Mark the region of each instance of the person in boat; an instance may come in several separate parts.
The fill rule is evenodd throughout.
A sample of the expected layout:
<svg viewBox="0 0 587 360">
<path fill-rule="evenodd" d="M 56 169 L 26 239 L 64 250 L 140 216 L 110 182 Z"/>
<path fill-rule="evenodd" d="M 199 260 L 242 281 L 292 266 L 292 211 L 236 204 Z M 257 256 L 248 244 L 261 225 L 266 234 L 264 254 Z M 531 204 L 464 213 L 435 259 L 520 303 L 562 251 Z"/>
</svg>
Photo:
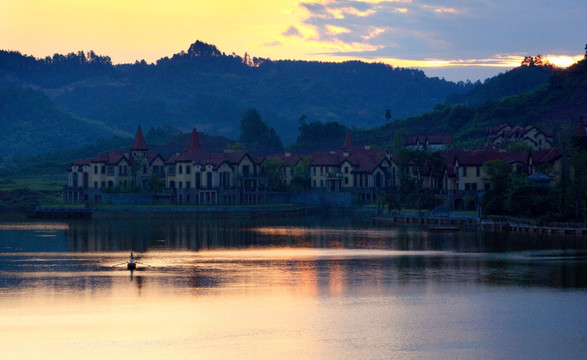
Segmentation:
<svg viewBox="0 0 587 360">
<path fill-rule="evenodd" d="M 132 251 L 130 254 L 129 264 L 133 264 L 134 262 L 134 257 Z"/>
</svg>

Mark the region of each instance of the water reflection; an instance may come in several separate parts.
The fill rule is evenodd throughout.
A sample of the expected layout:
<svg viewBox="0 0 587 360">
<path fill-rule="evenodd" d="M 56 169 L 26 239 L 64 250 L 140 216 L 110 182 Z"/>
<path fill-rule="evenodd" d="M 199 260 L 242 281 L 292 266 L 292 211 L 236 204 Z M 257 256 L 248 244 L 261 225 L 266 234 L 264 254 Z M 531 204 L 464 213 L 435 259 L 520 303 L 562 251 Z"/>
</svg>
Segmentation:
<svg viewBox="0 0 587 360">
<path fill-rule="evenodd" d="M 0 229 L 0 353 L 7 358 L 111 358 L 118 357 L 169 358 L 274 358 L 287 359 L 310 358 L 441 358 L 580 358 L 583 353 L 587 276 L 587 255 L 585 238 L 480 233 L 473 231 L 435 233 L 423 228 L 376 228 L 367 221 L 348 218 L 255 219 L 243 218 L 145 217 L 101 218 L 87 221 L 9 226 Z M 134 251 L 137 269 L 131 272 L 125 268 L 130 249 Z"/>
<path fill-rule="evenodd" d="M 393 228 L 373 227 L 368 222 L 347 217 L 330 218 L 326 217 L 315 217 L 288 219 L 262 218 L 209 218 L 187 217 L 154 217 L 133 217 L 99 218 L 88 221 L 73 221 L 67 224 L 66 236 L 69 243 L 69 250 L 78 252 L 127 250 L 144 251 L 158 249 L 199 251 L 208 249 L 231 248 L 272 247 L 348 248 L 367 249 L 386 249 L 424 251 L 484 252 L 499 252 L 578 249 L 587 249 L 586 241 L 579 236 L 525 234 L 515 233 L 485 233 L 469 230 L 454 232 L 435 232 L 422 228 L 405 227 Z"/>
</svg>

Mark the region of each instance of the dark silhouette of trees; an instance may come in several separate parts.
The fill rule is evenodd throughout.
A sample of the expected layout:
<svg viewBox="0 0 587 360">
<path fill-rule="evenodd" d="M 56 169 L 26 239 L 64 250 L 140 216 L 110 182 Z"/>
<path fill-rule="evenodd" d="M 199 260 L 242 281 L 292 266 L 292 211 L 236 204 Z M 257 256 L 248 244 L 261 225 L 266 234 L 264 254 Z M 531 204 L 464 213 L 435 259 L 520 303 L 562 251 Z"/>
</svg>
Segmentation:
<svg viewBox="0 0 587 360">
<path fill-rule="evenodd" d="M 266 123 L 263 122 L 260 115 L 256 109 L 252 109 L 241 115 L 241 134 L 239 142 L 246 143 L 266 145 L 279 148 L 283 148 L 281 141 L 273 128 L 269 128 Z"/>
</svg>

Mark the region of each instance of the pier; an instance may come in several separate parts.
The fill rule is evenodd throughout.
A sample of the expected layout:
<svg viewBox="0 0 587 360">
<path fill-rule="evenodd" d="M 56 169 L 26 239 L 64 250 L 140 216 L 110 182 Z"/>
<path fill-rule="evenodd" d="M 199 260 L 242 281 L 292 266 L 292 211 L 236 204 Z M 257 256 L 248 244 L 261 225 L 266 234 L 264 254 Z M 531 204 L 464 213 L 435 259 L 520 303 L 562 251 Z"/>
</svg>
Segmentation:
<svg viewBox="0 0 587 360">
<path fill-rule="evenodd" d="M 383 225 L 408 224 L 428 226 L 429 230 L 434 231 L 459 231 L 460 229 L 473 228 L 483 231 L 504 232 L 534 233 L 539 234 L 557 234 L 580 235 L 587 235 L 587 224 L 582 223 L 578 224 L 570 223 L 551 223 L 539 224 L 528 220 L 504 217 L 491 217 L 480 219 L 472 215 L 468 216 L 464 215 L 433 216 L 426 212 L 407 211 L 403 212 L 396 211 L 389 214 L 381 214 L 375 215 L 372 219 L 374 223 Z"/>
</svg>

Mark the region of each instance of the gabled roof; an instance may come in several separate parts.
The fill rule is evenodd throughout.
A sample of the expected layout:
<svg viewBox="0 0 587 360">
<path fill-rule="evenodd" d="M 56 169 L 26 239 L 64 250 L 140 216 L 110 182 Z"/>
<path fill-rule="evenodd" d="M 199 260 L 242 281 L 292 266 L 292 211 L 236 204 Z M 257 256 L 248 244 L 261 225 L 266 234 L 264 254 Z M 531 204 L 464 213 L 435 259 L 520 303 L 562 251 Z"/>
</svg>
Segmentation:
<svg viewBox="0 0 587 360">
<path fill-rule="evenodd" d="M 283 154 L 273 154 L 265 157 L 266 159 L 270 159 L 275 158 L 280 159 L 283 163 L 284 165 L 289 166 L 297 164 L 302 158 L 302 156 L 293 154 L 289 155 Z"/>
<path fill-rule="evenodd" d="M 311 166 L 342 166 L 345 161 L 347 161 L 354 167 L 353 171 L 364 172 L 373 172 L 381 163 L 387 159 L 385 151 L 376 149 L 371 149 L 357 148 L 357 147 L 349 151 L 345 150 L 338 150 L 326 153 L 324 152 L 311 153 L 312 159 Z"/>
<path fill-rule="evenodd" d="M 159 154 L 147 153 L 146 159 L 150 165 L 158 158 L 160 158 L 164 163 L 165 161 L 165 159 Z"/>
<path fill-rule="evenodd" d="M 140 125 L 139 125 L 134 141 L 130 149 L 132 152 L 132 150 L 143 151 L 148 151 L 149 149 L 144 139 L 141 129 Z"/>
<path fill-rule="evenodd" d="M 561 158 L 562 154 L 561 149 L 557 148 L 553 148 L 546 150 L 534 150 L 530 151 L 530 157 L 534 163 L 548 163 L 553 162 Z"/>
<path fill-rule="evenodd" d="M 81 159 L 83 160 L 78 160 L 71 164 L 68 168 L 68 170 L 71 170 L 73 166 L 77 166 L 80 167 L 85 166 L 90 164 L 90 159 Z"/>
<path fill-rule="evenodd" d="M 260 163 L 245 152 L 210 153 L 204 150 L 200 142 L 196 129 L 193 129 L 189 140 L 184 152 L 172 156 L 164 163 L 171 165 L 178 163 L 184 163 L 184 162 L 203 165 L 213 165 L 216 169 L 224 163 L 231 165 L 238 165 L 245 157 L 249 157 L 253 163 L 257 164 Z"/>
<path fill-rule="evenodd" d="M 528 152 L 519 153 L 504 151 L 499 151 L 488 149 L 477 149 L 479 150 L 469 151 L 459 150 L 453 151 L 453 163 L 458 162 L 459 166 L 482 166 L 485 162 L 493 160 L 502 160 L 511 163 L 517 163 L 528 164 L 529 154 Z"/>
<path fill-rule="evenodd" d="M 132 164 L 134 162 L 132 158 L 127 158 L 125 151 L 121 150 L 116 150 L 101 154 L 90 160 L 93 163 L 103 163 L 107 165 L 116 165 L 125 158 L 128 162 Z"/>
<path fill-rule="evenodd" d="M 452 136 L 438 135 L 422 135 L 418 136 L 412 136 L 408 137 L 407 142 L 406 140 L 405 146 L 411 146 L 420 144 L 422 145 L 426 144 L 433 145 L 442 145 L 451 143 L 453 140 Z"/>
</svg>

